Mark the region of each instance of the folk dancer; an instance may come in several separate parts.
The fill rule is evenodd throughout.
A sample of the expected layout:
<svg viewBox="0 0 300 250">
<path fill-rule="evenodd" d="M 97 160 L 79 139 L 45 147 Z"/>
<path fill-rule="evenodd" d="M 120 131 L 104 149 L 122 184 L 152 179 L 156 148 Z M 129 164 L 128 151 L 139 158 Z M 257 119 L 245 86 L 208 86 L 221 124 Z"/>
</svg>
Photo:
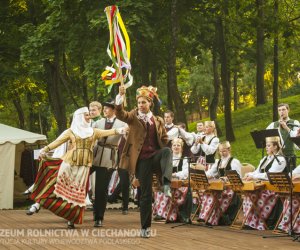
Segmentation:
<svg viewBox="0 0 300 250">
<path fill-rule="evenodd" d="M 91 173 L 95 171 L 95 186 L 94 217 L 94 227 L 100 227 L 103 225 L 104 215 L 106 208 L 108 193 L 108 187 L 110 179 L 112 172 L 112 170 L 116 168 L 118 159 L 118 146 L 121 139 L 122 135 L 113 135 L 115 136 L 104 137 L 100 138 L 94 148 L 94 156 L 93 165 L 91 169 Z M 106 130 L 120 128 L 124 128 L 128 125 L 118 119 L 116 119 L 114 101 L 102 102 L 103 109 L 103 113 L 105 118 L 103 118 L 95 122 L 94 127 L 99 129 Z"/>
<path fill-rule="evenodd" d="M 40 157 L 45 157 L 46 153 L 55 148 L 68 141 L 72 141 L 72 148 L 62 157 L 62 161 L 60 165 L 55 167 L 47 166 L 47 162 L 40 167 L 39 171 L 31 198 L 57 215 L 64 218 L 68 221 L 68 228 L 74 229 L 74 224 L 81 224 L 83 220 L 83 215 L 86 203 L 85 204 L 87 182 L 89 175 L 89 169 L 92 165 L 93 155 L 92 150 L 96 140 L 103 137 L 119 134 L 122 130 L 113 129 L 109 130 L 93 129 L 90 123 L 89 111 L 87 107 L 83 107 L 74 112 L 73 119 L 70 129 L 65 130 L 56 140 L 43 148 L 40 152 Z"/>
<path fill-rule="evenodd" d="M 143 86 L 137 90 L 136 100 L 138 108 L 134 109 L 129 112 L 125 111 L 122 104 L 124 100 L 125 88 L 120 85 L 119 92 L 116 98 L 116 114 L 117 118 L 125 122 L 129 125 L 129 133 L 122 153 L 120 165 L 121 168 L 128 169 L 131 175 L 135 174 L 140 184 L 141 193 L 140 200 L 141 238 L 150 238 L 150 233 L 152 209 L 152 181 L 153 171 L 157 171 L 161 172 L 162 178 L 160 180 L 164 188 L 164 195 L 171 196 L 170 184 L 172 173 L 172 154 L 171 149 L 165 146 L 168 141 L 163 119 L 153 115 L 150 109 L 153 104 L 153 98 L 157 96 L 156 89 L 150 86 L 148 87 Z"/>
</svg>

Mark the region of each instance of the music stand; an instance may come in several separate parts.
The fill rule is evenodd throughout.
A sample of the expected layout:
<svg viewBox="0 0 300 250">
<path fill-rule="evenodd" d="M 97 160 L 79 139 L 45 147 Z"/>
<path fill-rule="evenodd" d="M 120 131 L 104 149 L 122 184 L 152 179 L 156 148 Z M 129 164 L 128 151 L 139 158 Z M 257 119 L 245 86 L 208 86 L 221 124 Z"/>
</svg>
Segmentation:
<svg viewBox="0 0 300 250">
<path fill-rule="evenodd" d="M 244 186 L 244 184 L 242 181 L 242 180 L 236 170 L 228 170 L 224 172 L 226 176 L 227 177 L 233 191 L 239 194 L 239 197 L 242 202 L 241 193 L 241 192 Z M 242 208 L 243 203 L 241 202 L 234 219 L 231 226 L 232 228 L 236 228 L 239 226 L 234 225 L 236 221 L 237 221 Z M 242 225 L 240 228 L 244 227 L 243 226 L 243 222 Z"/>
<path fill-rule="evenodd" d="M 265 138 L 267 137 L 271 137 L 276 136 L 280 137 L 278 130 L 279 129 L 268 129 L 264 130 L 259 130 L 261 131 L 255 130 L 251 132 L 250 133 L 253 140 L 257 149 L 262 149 L 262 159 L 264 156 L 264 149 L 266 144 L 265 142 Z"/>
<path fill-rule="evenodd" d="M 267 172 L 267 174 L 270 184 L 279 189 L 277 190 L 284 191 L 290 191 L 290 187 L 291 188 L 293 189 L 293 185 L 289 176 L 288 173 L 284 172 L 279 173 L 275 173 Z"/>
<path fill-rule="evenodd" d="M 270 184 L 277 188 L 278 190 L 283 191 L 290 192 L 290 218 L 290 227 L 287 235 L 277 235 L 267 236 L 263 236 L 263 238 L 270 238 L 283 237 L 287 237 L 291 236 L 294 237 L 293 228 L 293 219 L 292 206 L 293 184 L 290 177 L 288 173 L 283 172 L 279 173 L 274 173 L 268 172 L 267 175 Z M 280 221 L 281 217 L 281 216 L 280 216 L 279 220 L 275 227 L 275 229 Z"/>
<path fill-rule="evenodd" d="M 228 180 L 232 186 L 232 189 L 235 191 L 241 191 L 244 185 L 244 184 L 241 179 L 239 175 L 236 170 L 229 170 L 225 171 L 225 174 L 228 179 Z"/>
</svg>

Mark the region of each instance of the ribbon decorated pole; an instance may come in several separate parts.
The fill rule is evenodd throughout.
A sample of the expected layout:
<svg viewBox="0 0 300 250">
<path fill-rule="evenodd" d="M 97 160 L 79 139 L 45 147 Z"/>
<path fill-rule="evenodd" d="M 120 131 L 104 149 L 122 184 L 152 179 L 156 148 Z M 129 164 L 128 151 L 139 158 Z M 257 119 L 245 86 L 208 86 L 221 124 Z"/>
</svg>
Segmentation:
<svg viewBox="0 0 300 250">
<path fill-rule="evenodd" d="M 106 85 L 107 85 L 111 88 L 114 83 L 119 83 L 126 88 L 130 87 L 132 85 L 133 79 L 132 75 L 130 73 L 131 69 L 130 56 L 130 42 L 129 37 L 122 19 L 117 6 L 113 5 L 105 8 L 105 12 L 107 17 L 109 29 L 110 37 L 109 43 L 107 48 L 107 52 L 112 61 L 112 66 L 107 66 L 105 70 L 101 75 Z"/>
</svg>

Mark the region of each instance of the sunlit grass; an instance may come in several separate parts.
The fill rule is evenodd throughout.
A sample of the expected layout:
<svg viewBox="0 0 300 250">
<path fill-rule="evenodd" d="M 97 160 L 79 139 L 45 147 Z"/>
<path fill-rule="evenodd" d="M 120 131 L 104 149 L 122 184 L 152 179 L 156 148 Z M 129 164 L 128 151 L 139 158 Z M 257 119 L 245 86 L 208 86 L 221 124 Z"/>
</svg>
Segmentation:
<svg viewBox="0 0 300 250">
<path fill-rule="evenodd" d="M 246 162 L 250 163 L 255 166 L 257 166 L 261 158 L 262 154 L 262 149 L 257 149 L 251 137 L 250 132 L 256 129 L 259 130 L 265 129 L 272 121 L 272 103 L 269 103 L 261 106 L 241 109 L 232 113 L 233 127 L 236 139 L 237 140 L 231 143 L 233 155 L 237 158 L 242 162 Z M 289 114 L 291 119 L 295 119 L 300 120 L 300 95 L 290 97 L 279 100 L 279 103 L 283 102 L 289 104 L 291 109 Z M 221 141 L 225 140 L 225 131 L 224 116 L 222 115 L 218 117 L 218 122 L 223 134 L 220 138 Z M 189 126 L 189 131 L 195 131 L 196 123 L 191 123 Z M 300 152 L 298 150 L 297 155 L 300 156 Z M 299 164 L 300 162 L 298 159 L 297 163 Z"/>
</svg>

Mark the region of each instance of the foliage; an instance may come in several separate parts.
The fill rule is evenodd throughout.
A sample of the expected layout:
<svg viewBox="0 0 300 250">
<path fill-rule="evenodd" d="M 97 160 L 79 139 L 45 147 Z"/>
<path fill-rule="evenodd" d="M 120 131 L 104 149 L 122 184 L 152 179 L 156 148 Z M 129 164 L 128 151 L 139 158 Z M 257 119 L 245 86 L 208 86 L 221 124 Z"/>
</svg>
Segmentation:
<svg viewBox="0 0 300 250">
<path fill-rule="evenodd" d="M 238 158 L 242 162 L 246 162 L 250 163 L 255 166 L 257 166 L 261 157 L 262 153 L 262 149 L 256 149 L 255 145 L 250 134 L 251 131 L 264 129 L 271 123 L 272 119 L 272 103 L 269 104 L 261 105 L 257 107 L 245 108 L 239 110 L 232 113 L 233 119 L 233 128 L 235 132 L 236 137 L 236 141 L 231 143 L 233 155 Z M 282 99 L 279 100 L 279 103 L 288 103 L 291 110 L 289 114 L 292 119 L 300 120 L 300 110 L 299 101 L 300 95 L 293 96 Z M 218 122 L 223 132 L 225 127 L 223 115 L 220 115 Z M 189 131 L 196 131 L 196 122 L 189 124 Z M 225 139 L 223 135 L 220 139 L 220 141 L 224 141 Z M 297 155 L 300 156 L 300 152 L 298 151 Z"/>
</svg>

